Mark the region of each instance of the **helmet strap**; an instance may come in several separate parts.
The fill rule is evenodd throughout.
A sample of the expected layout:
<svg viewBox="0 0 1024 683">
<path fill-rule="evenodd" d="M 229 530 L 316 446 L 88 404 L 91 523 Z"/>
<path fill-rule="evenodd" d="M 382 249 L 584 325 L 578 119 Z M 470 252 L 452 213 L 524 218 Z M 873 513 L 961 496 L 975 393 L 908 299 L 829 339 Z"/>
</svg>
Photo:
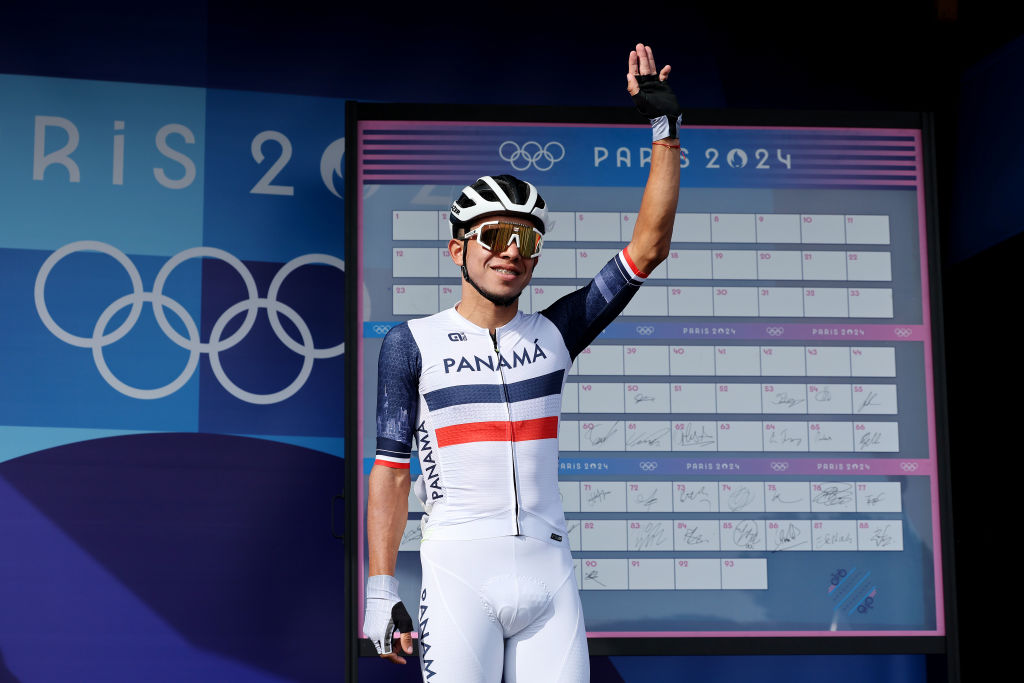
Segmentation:
<svg viewBox="0 0 1024 683">
<path fill-rule="evenodd" d="M 517 293 L 506 297 L 501 297 L 483 290 L 470 276 L 466 264 L 466 258 L 468 251 L 468 241 L 465 237 L 463 241 L 462 264 L 461 268 L 463 277 L 480 295 L 493 304 L 500 307 L 508 307 L 518 299 L 522 292 Z"/>
</svg>

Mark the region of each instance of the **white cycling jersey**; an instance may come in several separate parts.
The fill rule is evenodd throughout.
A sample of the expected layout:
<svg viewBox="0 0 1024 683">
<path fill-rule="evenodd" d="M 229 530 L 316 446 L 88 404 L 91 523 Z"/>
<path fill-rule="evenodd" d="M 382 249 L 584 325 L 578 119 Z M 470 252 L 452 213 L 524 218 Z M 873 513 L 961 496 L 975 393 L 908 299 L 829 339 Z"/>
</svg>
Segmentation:
<svg viewBox="0 0 1024 683">
<path fill-rule="evenodd" d="M 534 315 L 520 313 L 493 333 L 466 320 L 454 308 L 394 326 L 385 337 L 379 359 L 376 464 L 407 469 L 414 437 L 417 441 L 427 515 L 424 525 L 424 540 L 466 540 L 509 535 L 523 535 L 558 544 L 568 544 L 558 487 L 558 433 L 562 390 L 572 361 L 624 308 L 647 276 L 631 262 L 625 248 L 608 262 L 591 282 Z"/>
</svg>

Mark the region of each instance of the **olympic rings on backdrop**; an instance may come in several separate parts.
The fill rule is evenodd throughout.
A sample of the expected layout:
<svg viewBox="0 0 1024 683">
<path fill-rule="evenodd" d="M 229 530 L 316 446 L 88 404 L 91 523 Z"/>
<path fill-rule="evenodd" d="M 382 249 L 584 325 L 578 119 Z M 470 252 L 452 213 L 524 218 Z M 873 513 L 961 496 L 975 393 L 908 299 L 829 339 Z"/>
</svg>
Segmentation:
<svg viewBox="0 0 1024 683">
<path fill-rule="evenodd" d="M 501 159 L 510 163 L 514 170 L 524 171 L 533 166 L 536 170 L 544 172 L 550 170 L 555 163 L 563 159 L 566 153 L 563 145 L 556 141 L 549 142 L 542 147 L 540 143 L 533 141 L 524 142 L 521 146 L 512 140 L 508 140 L 499 145 L 498 152 Z"/>
<path fill-rule="evenodd" d="M 265 405 L 281 402 L 295 394 L 308 380 L 315 360 L 344 354 L 344 342 L 325 348 L 316 348 L 308 325 L 296 311 L 277 299 L 282 284 L 289 274 L 304 265 L 317 264 L 333 266 L 344 273 L 344 261 L 328 254 L 305 254 L 285 263 L 272 280 L 266 297 L 259 297 L 255 280 L 242 261 L 226 251 L 211 247 L 193 247 L 172 256 L 157 273 L 151 293 L 144 291 L 139 270 L 123 252 L 106 243 L 86 240 L 70 243 L 58 249 L 45 260 L 36 277 L 34 295 L 37 312 L 45 327 L 59 339 L 71 345 L 92 350 L 93 359 L 99 373 L 110 386 L 124 395 L 139 399 L 163 398 L 179 390 L 194 375 L 201 353 L 209 354 L 211 370 L 224 389 L 243 402 Z M 77 336 L 63 329 L 51 316 L 45 301 L 45 285 L 52 270 L 64 257 L 80 251 L 100 252 L 114 258 L 126 270 L 132 285 L 132 292 L 115 300 L 97 318 L 91 337 Z M 121 339 L 131 331 L 138 320 L 144 303 L 151 303 L 158 326 L 172 342 L 190 353 L 182 374 L 168 384 L 155 389 L 141 389 L 127 384 L 114 375 L 103 356 L 103 348 Z M 303 364 L 296 379 L 282 390 L 268 394 L 256 394 L 242 389 L 228 378 L 220 362 L 219 354 L 237 345 L 251 331 L 260 308 L 266 309 L 271 326 L 278 339 L 290 350 L 302 356 Z M 229 307 L 214 323 L 208 342 L 202 342 L 196 322 L 181 304 L 163 293 L 168 277 L 179 264 L 191 258 L 214 258 L 225 262 L 239 274 L 246 288 L 247 298 Z M 107 325 L 118 312 L 130 306 L 128 317 L 117 329 L 107 333 Z M 188 337 L 182 336 L 167 320 L 165 308 L 169 309 L 184 324 Z M 245 316 L 238 330 L 226 338 L 220 338 L 228 323 L 243 312 Z M 294 340 L 280 323 L 279 315 L 285 315 L 298 330 L 301 342 Z"/>
<path fill-rule="evenodd" d="M 771 326 L 766 329 L 767 334 L 771 336 L 781 336 L 784 332 L 784 328 L 780 326 Z"/>
<path fill-rule="evenodd" d="M 773 471 L 780 472 L 787 470 L 789 466 L 789 462 L 782 462 L 774 461 L 770 463 L 770 467 Z"/>
<path fill-rule="evenodd" d="M 635 331 L 638 335 L 645 336 L 649 336 L 653 334 L 656 329 L 652 326 L 637 326 Z"/>
<path fill-rule="evenodd" d="M 918 468 L 918 462 L 901 462 L 899 466 L 903 471 L 910 472 L 916 471 Z"/>
<path fill-rule="evenodd" d="M 898 337 L 906 338 L 912 335 L 913 331 L 907 328 L 897 328 L 893 331 Z"/>
<path fill-rule="evenodd" d="M 639 466 L 642 471 L 649 472 L 654 471 L 658 466 L 658 462 L 654 461 L 640 461 Z"/>
</svg>

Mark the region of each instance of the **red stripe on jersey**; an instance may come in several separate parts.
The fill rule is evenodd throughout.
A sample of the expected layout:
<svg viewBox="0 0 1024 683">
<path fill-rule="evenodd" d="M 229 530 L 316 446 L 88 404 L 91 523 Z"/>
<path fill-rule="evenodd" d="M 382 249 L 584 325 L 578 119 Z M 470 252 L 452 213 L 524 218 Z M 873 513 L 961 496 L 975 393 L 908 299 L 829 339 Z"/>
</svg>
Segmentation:
<svg viewBox="0 0 1024 683">
<path fill-rule="evenodd" d="M 623 248 L 622 253 L 627 264 L 631 269 L 636 276 L 642 278 L 647 278 L 648 274 L 640 270 L 635 264 L 630 257 L 628 252 L 628 248 Z"/>
<path fill-rule="evenodd" d="M 515 422 L 499 421 L 469 423 L 438 428 L 436 432 L 438 447 L 477 442 L 522 441 L 557 438 L 558 428 L 558 416 L 540 418 Z"/>
<path fill-rule="evenodd" d="M 401 463 L 397 463 L 377 458 L 374 463 L 377 464 L 392 468 L 399 469 L 410 469 L 410 462 Z"/>
</svg>

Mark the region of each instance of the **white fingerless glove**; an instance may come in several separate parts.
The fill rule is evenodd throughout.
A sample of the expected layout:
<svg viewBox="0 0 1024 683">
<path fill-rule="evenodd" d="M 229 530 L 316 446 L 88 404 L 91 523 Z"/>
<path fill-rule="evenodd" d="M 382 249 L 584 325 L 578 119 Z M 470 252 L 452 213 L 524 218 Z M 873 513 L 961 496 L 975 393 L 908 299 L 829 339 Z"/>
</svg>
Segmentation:
<svg viewBox="0 0 1024 683">
<path fill-rule="evenodd" d="M 363 628 L 364 634 L 372 640 L 379 655 L 391 654 L 393 650 L 392 638 L 397 627 L 400 634 L 409 633 L 413 630 L 412 620 L 398 594 L 398 579 L 389 575 L 374 575 L 367 578 L 366 593 L 366 604 Z"/>
</svg>

